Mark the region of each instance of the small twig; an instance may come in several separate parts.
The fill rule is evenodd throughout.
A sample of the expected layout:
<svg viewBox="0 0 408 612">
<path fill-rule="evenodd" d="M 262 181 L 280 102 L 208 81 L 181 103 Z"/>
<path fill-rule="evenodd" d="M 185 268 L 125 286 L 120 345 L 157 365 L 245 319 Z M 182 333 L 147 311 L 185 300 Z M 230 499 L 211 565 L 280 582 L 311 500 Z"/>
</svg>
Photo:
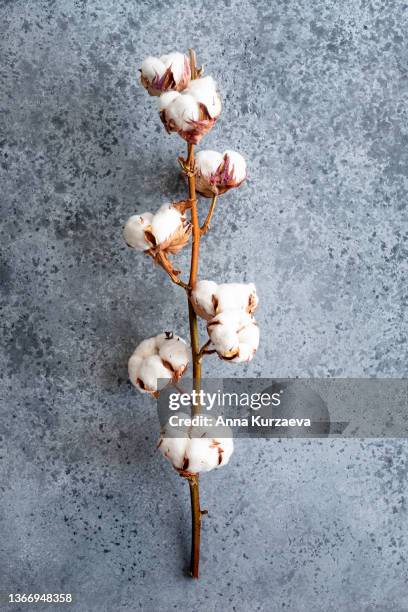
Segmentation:
<svg viewBox="0 0 408 612">
<path fill-rule="evenodd" d="M 200 229 L 200 233 L 202 237 L 208 230 L 210 225 L 210 224 L 215 208 L 217 201 L 218 196 L 214 195 L 206 218 L 204 223 Z"/>
<path fill-rule="evenodd" d="M 201 362 L 202 357 L 206 354 L 212 354 L 216 352 L 215 350 L 208 350 L 208 348 L 211 344 L 211 340 L 208 340 L 201 348 L 198 353 L 197 356 L 197 357 Z"/>
<path fill-rule="evenodd" d="M 180 279 L 178 277 L 174 272 L 169 261 L 163 253 L 159 251 L 156 256 L 151 253 L 149 253 L 155 260 L 165 271 L 168 275 L 172 281 L 172 282 L 181 287 L 187 291 L 191 290 L 190 289 L 189 285 L 185 283 Z"/>
<path fill-rule="evenodd" d="M 188 200 L 183 200 L 173 203 L 173 207 L 180 211 L 183 215 L 187 210 L 190 210 L 193 204 L 192 200 L 186 199 Z"/>
<path fill-rule="evenodd" d="M 189 155 L 187 159 L 186 159 L 181 156 L 178 157 L 178 160 L 181 167 L 184 173 L 187 177 L 191 177 L 195 176 L 196 172 L 196 168 L 194 159 L 191 158 L 191 154 L 189 152 Z"/>
</svg>

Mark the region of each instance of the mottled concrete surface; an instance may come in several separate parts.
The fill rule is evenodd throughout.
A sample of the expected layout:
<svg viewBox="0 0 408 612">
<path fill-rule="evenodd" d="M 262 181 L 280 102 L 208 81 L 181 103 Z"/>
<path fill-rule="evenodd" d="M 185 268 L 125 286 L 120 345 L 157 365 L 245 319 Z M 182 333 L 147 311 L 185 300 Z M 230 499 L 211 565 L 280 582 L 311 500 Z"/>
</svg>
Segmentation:
<svg viewBox="0 0 408 612">
<path fill-rule="evenodd" d="M 207 374 L 282 376 L 403 376 L 407 374 L 406 313 L 407 263 L 407 4 L 399 1 L 228 0 L 217 2 L 133 2 L 129 0 L 0 1 L 1 317 L 2 324 L 0 454 L 0 592 L 73 592 L 77 612 L 156 611 L 205 611 L 400 612 L 408 610 L 407 558 L 406 443 L 393 441 L 239 441 L 230 467 L 203 477 L 203 503 L 211 512 L 204 524 L 201 582 L 182 576 L 189 556 L 189 504 L 187 487 L 155 451 L 157 425 L 153 401 L 134 393 L 127 382 L 126 360 L 140 339 L 168 328 L 187 334 L 186 306 L 182 293 L 143 257 L 124 248 L 120 229 L 128 216 L 186 194 L 175 157 L 185 149 L 180 138 L 164 134 L 152 101 L 137 83 L 137 69 L 145 55 L 194 46 L 200 59 L 220 83 L 225 112 L 204 144 L 221 149 L 233 147 L 248 157 L 250 178 L 246 186 L 222 199 L 215 223 L 203 246 L 201 276 L 227 280 L 256 280 L 262 301 L 258 316 L 264 337 L 256 359 L 245 369 L 208 361 Z M 187 267 L 185 253 L 177 261 Z"/>
</svg>

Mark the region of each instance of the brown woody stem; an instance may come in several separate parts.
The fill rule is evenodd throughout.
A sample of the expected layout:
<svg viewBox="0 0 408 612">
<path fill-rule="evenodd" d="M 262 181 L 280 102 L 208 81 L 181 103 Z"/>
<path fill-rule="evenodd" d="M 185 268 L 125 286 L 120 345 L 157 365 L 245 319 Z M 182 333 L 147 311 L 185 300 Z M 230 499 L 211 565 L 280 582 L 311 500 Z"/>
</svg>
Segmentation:
<svg viewBox="0 0 408 612">
<path fill-rule="evenodd" d="M 198 474 L 189 478 L 189 484 L 191 501 L 192 523 L 191 561 L 190 571 L 193 578 L 199 578 L 199 564 L 200 546 L 201 524 L 201 513 L 199 495 L 199 479 Z"/>
<path fill-rule="evenodd" d="M 217 201 L 218 196 L 214 195 L 206 218 L 205 221 L 200 230 L 200 234 L 201 236 L 205 234 L 208 231 L 210 224 L 215 208 Z"/>
<path fill-rule="evenodd" d="M 199 256 L 200 236 L 201 234 L 198 215 L 195 182 L 194 151 L 194 144 L 188 144 L 188 153 L 186 162 L 188 181 L 189 199 L 191 202 L 192 244 L 190 273 L 189 282 L 190 291 L 194 289 L 197 279 Z M 191 560 L 190 571 L 193 578 L 199 578 L 199 573 L 200 536 L 201 530 L 201 513 L 199 499 L 199 478 L 198 474 L 189 479 L 192 515 L 192 531 Z M 190 332 L 193 366 L 193 387 L 198 392 L 200 391 L 201 381 L 201 366 L 199 354 L 200 351 L 197 316 L 189 299 L 188 303 Z M 196 63 L 195 52 L 189 48 L 189 53 L 192 79 L 196 79 Z M 200 413 L 200 405 L 191 407 L 193 415 Z"/>
<path fill-rule="evenodd" d="M 167 273 L 173 282 L 187 290 L 189 297 L 197 281 L 201 229 L 199 223 L 196 194 L 195 175 L 194 144 L 188 143 L 187 159 L 179 158 L 180 165 L 187 176 L 189 197 L 179 209 L 184 212 L 190 208 L 192 231 L 192 242 L 190 272 L 188 285 L 180 280 L 165 255 L 160 253 L 156 256 L 156 260 Z M 190 571 L 193 578 L 199 578 L 200 537 L 201 531 L 201 516 L 208 511 L 201 511 L 199 497 L 199 475 L 179 470 L 180 475 L 189 481 L 191 502 L 192 522 L 191 560 Z M 201 385 L 201 359 L 208 343 L 203 348 L 203 352 L 200 351 L 198 326 L 197 316 L 189 298 L 188 305 L 190 334 L 193 368 L 193 387 L 199 393 Z M 189 48 L 189 53 L 192 79 L 197 78 L 195 51 Z M 193 416 L 200 413 L 200 404 L 191 406 Z M 213 199 L 212 209 L 216 206 Z M 212 216 L 208 220 L 208 224 Z"/>
</svg>

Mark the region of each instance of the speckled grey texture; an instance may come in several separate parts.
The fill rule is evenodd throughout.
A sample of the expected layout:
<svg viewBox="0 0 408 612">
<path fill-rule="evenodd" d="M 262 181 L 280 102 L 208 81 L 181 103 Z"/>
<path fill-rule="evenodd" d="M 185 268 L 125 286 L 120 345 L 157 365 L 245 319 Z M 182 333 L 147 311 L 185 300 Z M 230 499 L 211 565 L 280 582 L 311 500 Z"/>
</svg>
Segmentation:
<svg viewBox="0 0 408 612">
<path fill-rule="evenodd" d="M 204 142 L 205 147 L 238 149 L 248 158 L 250 178 L 244 187 L 221 200 L 213 228 L 204 243 L 200 276 L 226 280 L 256 280 L 262 302 L 257 317 L 262 329 L 262 343 L 255 360 L 244 369 L 208 360 L 206 374 L 258 376 L 403 376 L 407 374 L 407 57 L 407 3 L 387 0 L 235 0 L 215 2 L 98 0 L 0 1 L 1 305 L 2 326 L 0 452 L 0 591 L 73 592 L 77 612 L 182 611 L 407 612 L 407 445 L 400 441 L 238 441 L 231 466 L 202 478 L 202 499 L 211 514 L 204 521 L 201 580 L 197 583 L 182 575 L 189 556 L 189 504 L 187 487 L 155 451 L 157 423 L 153 401 L 135 393 L 127 383 L 126 358 L 140 339 L 168 328 L 187 335 L 186 306 L 182 293 L 143 257 L 126 249 L 120 237 L 125 218 L 186 194 L 175 157 L 185 150 L 180 138 L 164 134 L 153 101 L 137 83 L 137 69 L 145 55 L 195 46 L 200 60 L 221 85 L 224 113 Z M 31 606 L 37 611 L 62 608 Z M 177 261 L 187 267 L 187 253 Z"/>
</svg>

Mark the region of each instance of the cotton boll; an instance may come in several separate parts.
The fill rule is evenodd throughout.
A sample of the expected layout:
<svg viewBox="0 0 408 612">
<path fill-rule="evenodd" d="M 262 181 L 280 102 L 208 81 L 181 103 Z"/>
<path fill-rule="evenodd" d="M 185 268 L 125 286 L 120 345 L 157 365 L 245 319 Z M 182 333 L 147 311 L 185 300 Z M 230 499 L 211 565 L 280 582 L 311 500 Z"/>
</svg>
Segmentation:
<svg viewBox="0 0 408 612">
<path fill-rule="evenodd" d="M 132 383 L 143 392 L 150 393 L 156 397 L 157 391 L 161 390 L 170 380 L 177 381 L 184 373 L 191 359 L 191 349 L 183 339 L 173 334 L 173 332 L 165 332 L 156 336 L 142 341 L 135 350 L 128 362 L 129 377 Z M 163 379 L 159 384 L 158 379 Z"/>
<path fill-rule="evenodd" d="M 151 82 L 158 76 L 159 78 L 163 76 L 166 68 L 163 62 L 159 59 L 155 57 L 150 56 L 144 60 L 141 66 L 141 72 L 143 76 Z"/>
<path fill-rule="evenodd" d="M 204 438 L 192 438 L 189 443 L 186 455 L 188 460 L 187 466 L 184 469 L 192 473 L 208 472 L 218 466 L 218 454 L 216 446 L 212 445 L 212 440 Z"/>
<path fill-rule="evenodd" d="M 189 83 L 191 77 L 189 60 L 183 53 L 174 52 L 169 54 L 161 56 L 160 58 L 153 57 L 149 57 L 143 62 L 140 70 L 141 74 L 141 82 L 150 95 L 154 96 L 158 96 L 167 91 L 181 91 L 185 89 Z"/>
<path fill-rule="evenodd" d="M 203 280 L 196 283 L 191 295 L 191 301 L 196 314 L 205 319 L 209 320 L 215 316 L 215 306 L 214 301 L 217 291 L 217 284 L 212 281 Z"/>
<path fill-rule="evenodd" d="M 197 102 L 193 96 L 185 94 L 183 94 L 174 99 L 172 103 L 168 106 L 166 111 L 168 120 L 173 121 L 179 130 L 186 131 L 193 129 L 192 122 L 200 120 L 200 111 Z"/>
<path fill-rule="evenodd" d="M 172 464 L 179 471 L 184 475 L 211 471 L 227 464 L 233 452 L 233 439 L 231 429 L 227 427 L 217 428 L 208 428 L 198 427 L 188 428 L 181 426 L 171 426 L 167 423 L 161 434 L 158 445 L 159 450 Z M 181 422 L 189 416 L 183 413 L 176 413 Z"/>
<path fill-rule="evenodd" d="M 164 242 L 173 234 L 177 231 L 182 224 L 182 216 L 180 212 L 169 203 L 160 207 L 160 208 L 154 216 L 151 223 L 151 230 L 156 240 L 157 244 L 160 244 Z"/>
<path fill-rule="evenodd" d="M 125 225 L 123 232 L 123 236 L 126 243 L 131 247 L 137 250 L 143 251 L 148 249 L 153 245 L 146 239 L 145 230 L 149 228 L 153 218 L 153 213 L 147 212 L 140 215 L 134 215 L 129 218 Z"/>
<path fill-rule="evenodd" d="M 246 164 L 245 160 L 239 153 L 228 150 L 222 154 L 215 151 L 205 150 L 199 152 L 196 157 L 197 178 L 196 183 L 196 187 L 199 192 L 206 197 L 212 197 L 215 195 L 220 195 L 232 188 L 237 187 L 246 179 Z"/>
<path fill-rule="evenodd" d="M 229 168 L 229 172 L 232 176 L 233 181 L 237 184 L 241 183 L 245 180 L 246 176 L 246 162 L 243 156 L 234 151 L 226 150 L 223 155 Z"/>
<path fill-rule="evenodd" d="M 176 91 L 170 91 L 165 93 L 164 93 L 160 96 L 158 101 L 159 111 L 163 111 L 167 109 L 174 100 L 180 96 L 180 93 Z"/>
<path fill-rule="evenodd" d="M 214 80 L 210 77 L 206 77 L 201 79 L 196 79 L 190 82 L 189 86 L 178 96 L 170 97 L 161 97 L 159 104 L 160 117 L 168 133 L 177 132 L 185 140 L 191 144 L 197 144 L 201 139 L 213 126 L 221 111 L 221 104 L 219 96 L 216 90 Z"/>
<path fill-rule="evenodd" d="M 241 310 L 248 313 L 252 313 L 257 308 L 258 300 L 255 284 L 253 283 L 246 284 L 236 283 L 226 283 L 218 285 L 212 281 L 199 281 L 193 290 L 191 296 L 191 301 L 195 311 L 198 315 L 207 320 L 213 319 L 215 315 L 227 311 L 231 311 Z"/>
<path fill-rule="evenodd" d="M 221 109 L 221 102 L 214 79 L 210 76 L 209 76 L 191 81 L 185 93 L 191 94 L 197 101 L 205 106 L 211 118 L 216 118 L 220 115 Z"/>
<path fill-rule="evenodd" d="M 222 312 L 226 310 L 237 309 L 242 309 L 250 313 L 254 311 L 258 303 L 256 288 L 253 283 L 248 284 L 234 283 L 225 283 L 218 286 L 216 293 L 216 298 L 217 302 L 216 307 L 216 313 Z"/>
<path fill-rule="evenodd" d="M 163 363 L 159 355 L 152 355 L 143 360 L 139 370 L 138 383 L 141 389 L 151 393 L 158 391 L 165 386 L 166 382 L 172 379 L 172 373 Z"/>
<path fill-rule="evenodd" d="M 231 437 L 219 438 L 214 436 L 211 429 L 202 437 L 195 437 L 196 433 L 192 432 L 191 439 L 186 451 L 186 455 L 188 460 L 188 467 L 184 469 L 192 473 L 198 473 L 207 472 L 227 464 L 233 452 L 233 440 L 231 431 Z"/>
</svg>

